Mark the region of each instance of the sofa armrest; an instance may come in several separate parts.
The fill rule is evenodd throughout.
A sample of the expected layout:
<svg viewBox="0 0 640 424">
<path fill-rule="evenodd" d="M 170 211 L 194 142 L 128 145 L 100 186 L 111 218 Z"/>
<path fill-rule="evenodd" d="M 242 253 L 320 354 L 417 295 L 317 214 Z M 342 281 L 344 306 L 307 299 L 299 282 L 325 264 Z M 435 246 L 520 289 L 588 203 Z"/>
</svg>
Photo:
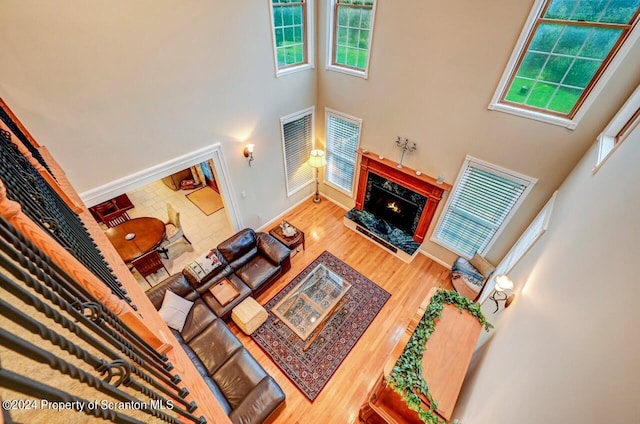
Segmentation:
<svg viewBox="0 0 640 424">
<path fill-rule="evenodd" d="M 198 293 L 195 290 L 189 283 L 182 273 L 178 273 L 170 276 L 158 284 L 147 290 L 145 293 L 156 309 L 160 310 L 165 294 L 166 290 L 170 290 L 179 296 L 191 301 L 193 301 L 199 297 Z"/>
<path fill-rule="evenodd" d="M 242 424 L 262 423 L 279 412 L 285 404 L 285 395 L 280 387 L 271 376 L 267 376 L 259 382 L 257 386 L 246 396 L 238 407 L 229 414 L 229 417 L 233 423 L 244 423 Z"/>
<path fill-rule="evenodd" d="M 260 232 L 256 234 L 257 236 L 257 249 L 275 265 L 280 265 L 290 257 L 290 250 L 271 235 L 267 233 Z"/>
</svg>

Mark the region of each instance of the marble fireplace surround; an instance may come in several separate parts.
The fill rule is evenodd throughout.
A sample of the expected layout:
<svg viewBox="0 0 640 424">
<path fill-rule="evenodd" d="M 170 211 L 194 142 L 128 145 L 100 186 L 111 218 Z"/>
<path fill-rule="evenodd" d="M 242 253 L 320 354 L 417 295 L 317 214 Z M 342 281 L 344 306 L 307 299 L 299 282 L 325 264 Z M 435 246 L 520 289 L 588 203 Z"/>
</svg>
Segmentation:
<svg viewBox="0 0 640 424">
<path fill-rule="evenodd" d="M 381 157 L 376 154 L 359 148 L 358 153 L 360 157 L 360 169 L 354 209 L 348 212 L 345 218 L 365 227 L 371 234 L 365 234 L 395 254 L 394 246 L 402 250 L 409 255 L 413 255 L 424 239 L 445 191 L 451 191 L 451 185 L 446 183 L 438 184 L 436 179 L 407 167 L 398 168 L 396 162 Z M 376 220 L 370 212 L 364 210 L 370 200 L 371 190 L 373 185 L 381 187 L 418 205 L 417 215 L 410 227 L 411 233 L 394 228 L 392 232 L 381 231 L 377 228 L 372 228 L 371 222 Z M 363 228 L 353 228 L 361 232 Z"/>
</svg>

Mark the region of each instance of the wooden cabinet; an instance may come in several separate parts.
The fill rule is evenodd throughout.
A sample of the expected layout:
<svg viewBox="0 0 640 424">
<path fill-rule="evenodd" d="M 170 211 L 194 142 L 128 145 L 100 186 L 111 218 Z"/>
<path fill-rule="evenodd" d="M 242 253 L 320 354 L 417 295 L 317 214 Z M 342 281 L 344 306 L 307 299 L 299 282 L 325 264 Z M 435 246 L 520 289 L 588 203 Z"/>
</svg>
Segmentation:
<svg viewBox="0 0 640 424">
<path fill-rule="evenodd" d="M 460 311 L 455 305 L 446 304 L 432 334 L 427 341 L 425 354 L 422 361 L 423 369 L 422 373 L 429 386 L 429 390 L 438 404 L 436 412 L 442 419 L 450 420 L 457 399 L 482 327 L 479 321 L 469 313 Z M 417 423 L 424 423 L 418 417 L 417 412 L 410 410 L 402 399 L 387 383 L 385 376 L 389 375 L 393 367 L 423 315 L 437 288 L 433 288 L 429 293 L 405 330 L 400 340 L 393 350 L 366 401 L 360 409 L 360 419 L 367 424 L 380 423 Z M 424 410 L 429 408 L 427 399 L 422 399 Z"/>
<path fill-rule="evenodd" d="M 166 177 L 162 178 L 163 183 L 168 187 L 175 191 L 180 190 L 182 181 L 188 179 L 193 179 L 193 175 L 190 168 L 180 171 Z"/>
</svg>

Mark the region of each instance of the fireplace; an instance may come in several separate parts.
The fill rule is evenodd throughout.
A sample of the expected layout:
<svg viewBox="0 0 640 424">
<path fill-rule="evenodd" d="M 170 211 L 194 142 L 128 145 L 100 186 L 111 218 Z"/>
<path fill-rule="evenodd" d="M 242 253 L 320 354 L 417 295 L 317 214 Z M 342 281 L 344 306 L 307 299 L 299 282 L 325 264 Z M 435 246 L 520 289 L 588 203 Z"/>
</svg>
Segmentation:
<svg viewBox="0 0 640 424">
<path fill-rule="evenodd" d="M 396 227 L 408 233 L 412 233 L 412 229 L 419 207 L 417 204 L 401 197 L 397 194 L 375 184 L 373 184 L 368 197 L 369 201 L 365 202 L 364 210 L 369 212 L 378 218 L 385 221 L 388 224 Z"/>
<path fill-rule="evenodd" d="M 444 192 L 450 190 L 451 186 L 446 183 L 438 184 L 436 179 L 406 167 L 400 167 L 397 163 L 360 149 L 360 169 L 356 196 L 355 207 L 345 215 L 345 225 L 365 235 L 407 262 L 414 257 L 425 237 Z"/>
</svg>

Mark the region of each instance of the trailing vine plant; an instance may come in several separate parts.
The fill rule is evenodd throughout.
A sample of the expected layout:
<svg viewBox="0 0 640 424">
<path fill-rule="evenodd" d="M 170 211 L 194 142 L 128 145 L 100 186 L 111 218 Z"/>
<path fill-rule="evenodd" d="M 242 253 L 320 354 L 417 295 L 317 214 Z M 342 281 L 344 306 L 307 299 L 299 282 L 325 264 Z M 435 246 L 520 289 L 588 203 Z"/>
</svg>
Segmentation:
<svg viewBox="0 0 640 424">
<path fill-rule="evenodd" d="M 441 424 L 446 422 L 438 417 L 434 412 L 437 407 L 437 402 L 430 393 L 428 385 L 422 374 L 422 358 L 426 348 L 426 342 L 435 329 L 436 321 L 440 318 L 445 304 L 455 305 L 461 312 L 466 311 L 476 318 L 487 331 L 493 327 L 485 318 L 480 309 L 480 304 L 475 303 L 456 292 L 452 290 L 439 289 L 432 298 L 424 314 L 392 370 L 386 379 L 392 389 L 400 395 L 409 408 L 417 412 L 420 419 L 426 424 Z M 422 408 L 420 395 L 427 397 L 429 405 L 429 410 Z"/>
</svg>

